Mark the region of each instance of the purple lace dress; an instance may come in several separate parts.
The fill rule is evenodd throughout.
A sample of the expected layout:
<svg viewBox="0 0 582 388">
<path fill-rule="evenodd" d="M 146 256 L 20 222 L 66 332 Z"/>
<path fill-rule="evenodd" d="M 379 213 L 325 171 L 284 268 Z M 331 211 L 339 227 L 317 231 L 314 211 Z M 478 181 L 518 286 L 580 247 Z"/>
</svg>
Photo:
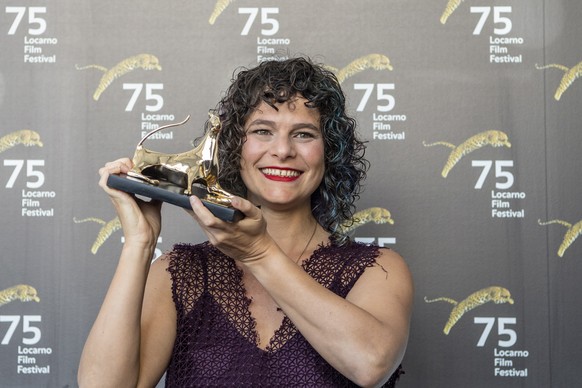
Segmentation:
<svg viewBox="0 0 582 388">
<path fill-rule="evenodd" d="M 327 363 L 311 346 L 288 318 L 284 317 L 282 324 L 265 350 L 259 348 L 254 319 L 249 312 L 250 299 L 246 297 L 242 281 L 242 272 L 235 266 L 235 262 L 208 243 L 196 245 L 176 245 L 170 256 L 169 270 L 173 283 L 172 293 L 177 310 L 177 335 L 166 377 L 166 387 L 242 386 L 329 387 L 353 387 L 357 386 L 343 376 Z M 367 267 L 374 265 L 378 252 L 377 247 L 353 243 L 340 248 L 331 244 L 320 247 L 302 264 L 306 272 L 324 286 L 344 298 Z M 400 367 L 384 387 L 393 387 L 401 372 Z"/>
</svg>

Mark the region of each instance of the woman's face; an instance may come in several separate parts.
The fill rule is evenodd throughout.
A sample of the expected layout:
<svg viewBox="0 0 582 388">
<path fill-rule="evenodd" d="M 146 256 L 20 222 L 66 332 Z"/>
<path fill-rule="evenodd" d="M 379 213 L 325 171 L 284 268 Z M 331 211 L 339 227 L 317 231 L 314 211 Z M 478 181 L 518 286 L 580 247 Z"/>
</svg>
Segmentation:
<svg viewBox="0 0 582 388">
<path fill-rule="evenodd" d="M 241 176 L 248 190 L 248 199 L 258 205 L 282 208 L 297 206 L 310 206 L 310 197 L 320 184 L 324 174 L 324 144 L 320 127 L 320 115 L 317 109 L 305 107 L 307 100 L 299 96 L 289 101 L 277 105 L 277 111 L 263 101 L 252 113 L 245 124 L 246 140 L 242 147 L 241 168 Z"/>
</svg>

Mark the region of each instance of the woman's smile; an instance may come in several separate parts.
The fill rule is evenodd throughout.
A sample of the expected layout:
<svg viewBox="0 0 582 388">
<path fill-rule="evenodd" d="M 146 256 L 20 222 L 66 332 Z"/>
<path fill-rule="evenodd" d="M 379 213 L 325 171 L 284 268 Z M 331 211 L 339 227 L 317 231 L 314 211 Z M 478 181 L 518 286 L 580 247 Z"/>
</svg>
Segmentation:
<svg viewBox="0 0 582 388">
<path fill-rule="evenodd" d="M 268 179 L 276 181 L 290 182 L 294 181 L 299 178 L 302 172 L 297 170 L 286 168 L 269 167 L 265 168 L 261 168 L 260 170 L 265 176 Z"/>
</svg>

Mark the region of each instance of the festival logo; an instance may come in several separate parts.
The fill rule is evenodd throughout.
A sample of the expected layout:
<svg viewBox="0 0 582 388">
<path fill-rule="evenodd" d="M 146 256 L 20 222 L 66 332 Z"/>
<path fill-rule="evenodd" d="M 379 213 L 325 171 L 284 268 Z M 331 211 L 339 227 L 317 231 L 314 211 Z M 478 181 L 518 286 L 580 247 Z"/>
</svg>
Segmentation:
<svg viewBox="0 0 582 388">
<path fill-rule="evenodd" d="M 448 320 L 443 330 L 444 334 L 448 335 L 453 326 L 460 320 L 465 313 L 474 309 L 486 303 L 491 302 L 498 304 L 508 303 L 513 304 L 514 302 L 509 291 L 505 288 L 497 286 L 492 286 L 477 291 L 471 294 L 465 299 L 460 302 L 447 297 L 441 297 L 433 299 L 428 299 L 425 295 L 424 299 L 426 303 L 432 303 L 442 301 L 452 304 L 454 306 L 451 312 Z"/>
<path fill-rule="evenodd" d="M 48 208 L 44 206 L 58 195 L 53 190 L 42 190 L 46 180 L 46 176 L 44 171 L 45 163 L 45 159 L 31 159 L 15 158 L 3 160 L 3 167 L 13 168 L 10 176 L 3 187 L 8 190 L 13 190 L 23 184 L 27 188 L 22 190 L 21 213 L 22 217 L 54 217 L 54 208 Z M 40 138 L 40 135 L 35 131 L 27 129 L 24 129 L 12 132 L 0 138 L 0 153 L 8 150 L 18 145 L 22 145 L 26 147 L 43 147 L 43 143 Z"/>
<path fill-rule="evenodd" d="M 393 69 L 389 58 L 383 54 L 372 53 L 356 59 L 343 68 L 341 69 L 327 65 L 326 68 L 335 74 L 340 84 L 344 82 L 348 78 L 358 73 L 368 69 L 379 70 L 377 71 L 386 70 L 392 71 Z"/>
<path fill-rule="evenodd" d="M 2 338 L 1 345 L 9 345 L 14 342 L 19 342 L 16 348 L 17 352 L 13 359 L 15 358 L 15 371 L 17 375 L 37 375 L 50 374 L 51 365 L 43 362 L 53 354 L 53 349 L 50 347 L 39 347 L 37 346 L 43 337 L 42 332 L 42 315 L 32 314 L 34 315 L 1 315 L 1 323 L 9 323 L 9 327 L 6 331 Z M 35 288 L 26 284 L 20 284 L 0 291 L 0 306 L 3 306 L 14 301 L 28 302 L 33 301 L 39 303 L 40 299 Z M 10 353 L 3 348 L 3 355 L 8 356 L 4 358 L 3 367 L 9 367 L 13 363 L 5 361 Z M 3 382 L 5 384 L 6 374 L 2 373 L 3 377 Z"/>
<path fill-rule="evenodd" d="M 110 85 L 118 78 L 136 69 L 151 70 L 162 70 L 158 58 L 150 54 L 140 54 L 125 59 L 109 69 L 103 66 L 94 64 L 85 66 L 80 66 L 76 65 L 76 70 L 96 69 L 105 73 L 101 78 L 98 86 L 93 94 L 93 98 L 96 102 L 109 85 Z"/>
<path fill-rule="evenodd" d="M 578 64 L 571 68 L 558 64 L 551 64 L 543 66 L 535 65 L 537 69 L 541 70 L 549 68 L 556 68 L 563 71 L 565 73 L 562 78 L 558 87 L 555 92 L 554 96 L 555 100 L 559 101 L 562 95 L 573 83 L 576 79 L 582 75 L 582 61 L 578 63 Z"/>
<path fill-rule="evenodd" d="M 430 147 L 438 145 L 444 146 L 452 149 L 442 171 L 441 175 L 446 178 L 453 167 L 460 161 L 462 157 L 487 145 L 494 147 L 500 147 L 504 146 L 510 148 L 511 146 L 507 134 L 501 131 L 495 130 L 489 130 L 477 134 L 471 137 L 459 145 L 457 146 L 448 142 L 440 141 L 432 143 L 423 142 L 424 147 Z"/>
<path fill-rule="evenodd" d="M 0 153 L 1 153 L 19 144 L 26 146 L 26 147 L 33 146 L 43 147 L 43 143 L 40 139 L 40 135 L 36 132 L 28 129 L 18 130 L 19 131 L 12 132 L 0 138 Z"/>
<path fill-rule="evenodd" d="M 565 226 L 567 229 L 562 242 L 558 250 L 557 255 L 562 258 L 565 252 L 570 246 L 582 233 L 582 220 L 573 225 L 570 223 L 562 220 L 556 219 L 544 222 L 538 219 L 538 224 L 543 226 L 553 224 L 559 224 Z"/>
<path fill-rule="evenodd" d="M 121 229 L 121 224 L 119 218 L 117 217 L 107 222 L 101 219 L 93 217 L 88 217 L 90 218 L 80 219 L 75 218 L 72 220 L 76 223 L 93 222 L 102 225 L 94 242 L 91 249 L 92 254 L 96 254 L 98 250 L 112 234 L 116 231 Z"/>
<path fill-rule="evenodd" d="M 40 298 L 38 297 L 37 290 L 33 287 L 29 285 L 24 284 L 20 284 L 0 291 L 0 307 L 14 301 L 18 300 L 22 302 L 27 302 L 31 301 L 40 302 Z"/>
</svg>

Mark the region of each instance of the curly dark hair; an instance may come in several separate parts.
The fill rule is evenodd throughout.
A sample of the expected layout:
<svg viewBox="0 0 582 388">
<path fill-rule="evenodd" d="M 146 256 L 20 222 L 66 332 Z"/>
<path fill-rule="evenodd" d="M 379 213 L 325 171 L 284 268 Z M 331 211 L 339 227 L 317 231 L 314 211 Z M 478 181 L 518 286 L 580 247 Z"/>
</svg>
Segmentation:
<svg viewBox="0 0 582 388">
<path fill-rule="evenodd" d="M 348 242 L 349 238 L 342 233 L 342 226 L 351 224 L 355 208 L 355 202 L 359 197 L 361 190 L 361 183 L 365 177 L 370 163 L 364 158 L 365 146 L 356 133 L 356 121 L 346 114 L 345 97 L 337 79 L 334 74 L 307 58 L 302 57 L 278 61 L 266 61 L 251 69 L 242 69 L 235 73 L 232 82 L 217 107 L 222 124 L 219 140 L 220 183 L 225 190 L 240 196 L 246 196 L 246 189 L 240 174 L 240 163 L 242 147 L 246 139 L 244 125 L 254 109 L 264 102 L 276 109 L 275 104 L 286 102 L 298 95 L 305 97 L 307 107 L 317 109 L 320 115 L 320 126 L 324 140 L 325 170 L 321 184 L 312 196 L 312 211 L 316 219 L 331 235 L 332 241 L 342 245 Z"/>
</svg>

